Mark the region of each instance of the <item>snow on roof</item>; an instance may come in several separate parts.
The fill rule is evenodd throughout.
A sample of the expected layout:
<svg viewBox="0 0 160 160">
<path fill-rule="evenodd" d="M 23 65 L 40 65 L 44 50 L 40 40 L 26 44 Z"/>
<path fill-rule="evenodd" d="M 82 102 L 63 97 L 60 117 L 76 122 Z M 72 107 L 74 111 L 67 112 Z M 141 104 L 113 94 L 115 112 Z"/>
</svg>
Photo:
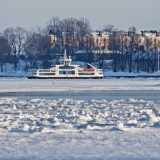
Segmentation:
<svg viewBox="0 0 160 160">
<path fill-rule="evenodd" d="M 155 37 L 156 35 L 156 33 L 145 33 L 145 36 L 151 37 Z"/>
<path fill-rule="evenodd" d="M 100 31 L 99 33 L 99 31 L 93 31 L 95 32 L 91 32 L 90 35 L 95 36 L 93 37 L 99 36 Z M 108 34 L 105 32 L 101 32 L 102 34 L 102 38 L 104 35 L 104 37 L 108 37 Z"/>
<path fill-rule="evenodd" d="M 148 59 L 149 57 L 153 57 L 153 55 L 156 55 L 158 58 L 158 53 L 152 52 L 153 51 L 144 52 L 140 51 L 135 53 L 134 53 L 132 57 L 133 61 L 134 60 L 138 57 L 139 59 L 143 58 L 144 59 Z"/>
<path fill-rule="evenodd" d="M 25 53 L 16 53 L 17 56 L 18 55 L 28 55 Z M 12 52 L 9 54 L 13 56 L 16 54 L 14 52 Z M 8 55 L 8 54 L 7 53 L 7 55 Z"/>
<path fill-rule="evenodd" d="M 57 54 L 53 54 L 56 56 L 62 56 L 64 54 L 55 53 Z"/>
<path fill-rule="evenodd" d="M 78 54 L 83 54 L 88 52 L 89 53 L 108 53 L 108 54 L 113 52 L 109 50 L 87 50 L 89 51 L 85 50 L 79 50 L 75 53 Z"/>
<path fill-rule="evenodd" d="M 104 60 L 104 63 L 108 64 L 109 63 L 114 61 L 112 60 Z"/>
</svg>

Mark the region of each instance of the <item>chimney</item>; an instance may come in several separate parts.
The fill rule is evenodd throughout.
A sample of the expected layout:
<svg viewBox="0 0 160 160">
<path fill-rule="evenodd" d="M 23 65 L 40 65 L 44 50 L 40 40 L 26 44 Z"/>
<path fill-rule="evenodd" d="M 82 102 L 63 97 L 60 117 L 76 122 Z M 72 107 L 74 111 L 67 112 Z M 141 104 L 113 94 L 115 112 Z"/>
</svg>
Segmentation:
<svg viewBox="0 0 160 160">
<path fill-rule="evenodd" d="M 53 31 L 51 30 L 49 30 L 49 35 L 53 34 Z"/>
<path fill-rule="evenodd" d="M 141 31 L 143 37 L 144 35 L 145 37 L 145 31 Z"/>
<path fill-rule="evenodd" d="M 129 30 L 128 32 L 128 36 L 131 36 L 131 34 Z"/>
<path fill-rule="evenodd" d="M 152 30 L 149 31 L 152 33 L 154 33 L 154 31 Z"/>
<path fill-rule="evenodd" d="M 156 32 L 156 36 L 159 36 L 159 32 Z"/>
<path fill-rule="evenodd" d="M 99 36 L 102 36 L 102 31 L 99 31 Z"/>
<path fill-rule="evenodd" d="M 115 37 L 116 33 L 116 32 L 114 31 L 112 32 Z"/>
</svg>

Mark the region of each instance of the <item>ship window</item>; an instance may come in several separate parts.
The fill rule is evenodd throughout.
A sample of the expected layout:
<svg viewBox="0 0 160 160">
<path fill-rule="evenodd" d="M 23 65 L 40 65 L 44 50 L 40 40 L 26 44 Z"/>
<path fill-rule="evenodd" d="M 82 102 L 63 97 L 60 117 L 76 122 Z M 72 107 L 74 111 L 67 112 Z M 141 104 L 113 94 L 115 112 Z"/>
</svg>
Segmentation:
<svg viewBox="0 0 160 160">
<path fill-rule="evenodd" d="M 75 75 L 75 71 L 60 71 L 59 74 L 68 75 Z"/>
<path fill-rule="evenodd" d="M 69 71 L 68 74 L 75 74 L 75 71 Z"/>
<path fill-rule="evenodd" d="M 38 71 L 40 72 L 50 72 L 50 69 L 42 69 L 40 70 Z"/>
<path fill-rule="evenodd" d="M 72 66 L 60 66 L 59 69 L 74 69 L 76 67 Z"/>
<path fill-rule="evenodd" d="M 64 71 L 59 71 L 59 74 L 66 74 L 66 72 Z"/>
<path fill-rule="evenodd" d="M 55 73 L 39 73 L 39 75 L 55 75 Z"/>
</svg>

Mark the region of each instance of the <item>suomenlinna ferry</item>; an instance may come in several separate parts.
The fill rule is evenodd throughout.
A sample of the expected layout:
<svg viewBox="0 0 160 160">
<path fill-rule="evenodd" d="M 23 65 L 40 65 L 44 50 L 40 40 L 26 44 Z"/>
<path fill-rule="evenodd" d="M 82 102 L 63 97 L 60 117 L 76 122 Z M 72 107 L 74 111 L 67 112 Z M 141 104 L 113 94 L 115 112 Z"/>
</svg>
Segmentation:
<svg viewBox="0 0 160 160">
<path fill-rule="evenodd" d="M 67 56 L 65 51 L 64 56 L 65 57 L 61 57 L 59 61 L 60 61 L 61 64 L 60 65 L 56 65 L 49 69 L 29 69 L 28 72 L 27 78 L 30 79 L 90 79 L 88 78 L 96 79 L 105 77 L 103 75 L 102 69 L 98 69 L 93 66 L 92 65 L 88 63 L 88 66 L 90 66 L 90 68 L 83 68 L 79 66 L 81 65 L 71 65 L 71 61 L 72 61 L 71 57 L 69 55 L 69 59 Z"/>
</svg>

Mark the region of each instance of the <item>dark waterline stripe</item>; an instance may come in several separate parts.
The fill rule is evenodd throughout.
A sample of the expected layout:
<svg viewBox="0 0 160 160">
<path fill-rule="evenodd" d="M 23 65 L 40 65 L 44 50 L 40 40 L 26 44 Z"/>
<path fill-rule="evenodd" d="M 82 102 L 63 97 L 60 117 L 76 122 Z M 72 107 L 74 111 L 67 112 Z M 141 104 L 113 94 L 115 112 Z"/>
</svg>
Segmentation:
<svg viewBox="0 0 160 160">
<path fill-rule="evenodd" d="M 104 99 L 108 100 L 119 99 L 127 99 L 132 98 L 136 99 L 153 100 L 160 100 L 160 91 L 158 90 L 112 90 L 98 91 L 92 90 L 94 91 L 64 91 L 48 92 L 44 91 L 40 92 L 0 92 L 0 98 L 9 97 L 21 99 L 31 99 L 35 98 L 52 99 L 66 98 L 77 99 L 99 99 Z"/>
</svg>

